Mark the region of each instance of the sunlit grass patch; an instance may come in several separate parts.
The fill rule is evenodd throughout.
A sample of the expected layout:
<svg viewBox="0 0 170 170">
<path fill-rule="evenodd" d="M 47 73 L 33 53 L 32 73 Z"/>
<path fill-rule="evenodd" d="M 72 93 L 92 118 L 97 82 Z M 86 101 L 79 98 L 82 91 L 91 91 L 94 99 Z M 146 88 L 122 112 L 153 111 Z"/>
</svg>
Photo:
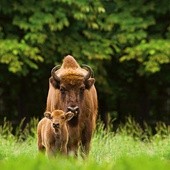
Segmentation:
<svg viewBox="0 0 170 170">
<path fill-rule="evenodd" d="M 158 157 L 151 157 L 147 155 L 139 155 L 141 156 L 129 157 L 131 156 L 127 157 L 124 157 L 118 160 L 114 166 L 114 170 L 168 170 L 170 167 L 170 162 L 169 162 L 166 160 L 162 160 Z"/>
<path fill-rule="evenodd" d="M 116 132 L 108 131 L 103 130 L 103 126 L 99 124 L 93 137 L 91 145 L 91 150 L 88 157 L 84 160 L 80 157 L 76 158 L 72 157 L 65 157 L 59 156 L 54 159 L 49 159 L 44 155 L 38 153 L 37 146 L 36 128 L 37 120 L 33 119 L 22 131 L 18 128 L 16 135 L 13 134 L 11 124 L 6 122 L 3 126 L 0 127 L 0 169 L 5 170 L 11 169 L 16 170 L 24 169 L 25 170 L 29 169 L 44 170 L 56 169 L 91 170 L 105 169 L 106 170 L 114 169 L 117 170 L 126 169 L 133 170 L 137 169 L 141 170 L 146 169 L 170 169 L 170 136 L 168 132 L 168 127 L 163 124 L 159 124 L 157 127 L 157 134 L 146 133 L 146 131 L 142 131 L 141 128 L 132 121 L 127 122 L 124 126 L 120 124 L 120 128 Z M 141 140 L 141 135 L 143 135 Z"/>
</svg>

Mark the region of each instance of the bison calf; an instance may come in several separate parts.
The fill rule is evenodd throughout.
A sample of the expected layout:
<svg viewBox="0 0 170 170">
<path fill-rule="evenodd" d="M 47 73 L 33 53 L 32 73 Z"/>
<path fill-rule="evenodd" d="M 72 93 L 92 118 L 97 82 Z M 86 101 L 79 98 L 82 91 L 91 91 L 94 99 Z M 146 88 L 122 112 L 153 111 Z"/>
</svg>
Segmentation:
<svg viewBox="0 0 170 170">
<path fill-rule="evenodd" d="M 70 120 L 75 115 L 71 112 L 68 112 L 66 113 L 61 110 L 55 110 L 51 113 L 49 112 L 45 112 L 44 115 L 45 117 L 39 122 L 37 127 L 38 141 L 38 150 L 41 151 L 46 150 L 46 154 L 49 156 L 54 156 L 59 152 L 63 154 L 67 154 L 68 133 L 67 125 L 66 122 Z"/>
</svg>

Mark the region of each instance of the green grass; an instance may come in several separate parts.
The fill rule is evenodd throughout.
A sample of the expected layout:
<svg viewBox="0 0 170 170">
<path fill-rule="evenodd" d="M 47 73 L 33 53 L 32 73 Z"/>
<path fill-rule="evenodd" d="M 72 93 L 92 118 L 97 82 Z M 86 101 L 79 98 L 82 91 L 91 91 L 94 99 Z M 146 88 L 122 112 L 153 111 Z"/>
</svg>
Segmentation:
<svg viewBox="0 0 170 170">
<path fill-rule="evenodd" d="M 154 136 L 150 131 L 148 126 L 145 130 L 141 129 L 139 125 L 135 123 L 132 119 L 129 119 L 125 125 L 120 125 L 119 129 L 115 133 L 108 131 L 109 132 L 103 131 L 101 126 L 98 127 L 92 141 L 90 154 L 86 160 L 83 160 L 80 156 L 76 159 L 72 157 L 67 157 L 58 156 L 57 158 L 49 160 L 46 156 L 38 153 L 36 143 L 36 125 L 38 121 L 34 120 L 21 132 L 19 127 L 16 132 L 15 136 L 11 134 L 12 128 L 11 124 L 5 121 L 4 125 L 0 127 L 0 169 L 3 170 L 45 170 L 52 170 L 56 169 L 67 170 L 100 170 L 98 169 L 105 170 L 150 170 L 154 169 L 159 170 L 170 170 L 170 141 L 169 128 L 163 124 L 158 124 L 156 128 L 157 133 Z"/>
</svg>

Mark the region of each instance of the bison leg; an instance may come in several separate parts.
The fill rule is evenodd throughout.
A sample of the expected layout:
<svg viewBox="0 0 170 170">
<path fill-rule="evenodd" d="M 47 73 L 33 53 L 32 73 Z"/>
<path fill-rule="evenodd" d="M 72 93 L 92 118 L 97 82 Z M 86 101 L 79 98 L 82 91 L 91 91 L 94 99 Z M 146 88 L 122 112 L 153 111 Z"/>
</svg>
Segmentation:
<svg viewBox="0 0 170 170">
<path fill-rule="evenodd" d="M 42 139 L 40 133 L 38 133 L 38 139 L 37 143 L 38 147 L 38 151 L 43 152 L 45 151 L 45 148 L 42 144 Z"/>
<path fill-rule="evenodd" d="M 37 141 L 38 149 L 40 152 L 45 150 L 45 148 L 42 144 L 41 138 L 40 140 L 38 137 L 38 143 Z"/>
<path fill-rule="evenodd" d="M 38 149 L 40 152 L 44 152 L 45 151 L 45 147 L 41 144 L 38 144 Z"/>
<path fill-rule="evenodd" d="M 65 155 L 67 155 L 67 145 L 66 144 L 62 146 L 61 149 L 61 153 Z"/>
<path fill-rule="evenodd" d="M 46 153 L 49 158 L 51 157 L 55 157 L 56 155 L 56 148 L 52 146 L 51 147 L 47 147 L 46 149 Z"/>
<path fill-rule="evenodd" d="M 85 128 L 82 133 L 81 140 L 81 155 L 84 157 L 88 155 L 89 153 L 90 148 L 90 144 L 92 136 L 92 130 L 88 125 L 88 128 Z"/>
<path fill-rule="evenodd" d="M 70 144 L 68 144 L 67 149 L 69 155 L 72 155 L 77 157 L 78 153 L 78 145 L 79 147 L 78 143 L 80 142 L 76 141 L 74 143 Z"/>
</svg>

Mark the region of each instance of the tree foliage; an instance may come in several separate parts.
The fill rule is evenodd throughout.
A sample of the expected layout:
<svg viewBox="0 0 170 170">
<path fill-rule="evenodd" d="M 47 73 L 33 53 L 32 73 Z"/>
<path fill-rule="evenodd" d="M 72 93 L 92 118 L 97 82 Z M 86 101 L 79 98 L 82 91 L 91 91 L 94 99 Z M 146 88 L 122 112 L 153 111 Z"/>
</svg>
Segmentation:
<svg viewBox="0 0 170 170">
<path fill-rule="evenodd" d="M 93 67 L 97 81 L 97 87 L 100 101 L 102 101 L 102 111 L 116 111 L 119 115 L 129 109 L 128 113 L 133 112 L 136 116 L 140 110 L 137 105 L 141 105 L 141 108 L 148 107 L 142 114 L 152 115 L 153 111 L 157 110 L 155 104 L 147 104 L 153 101 L 159 102 L 159 94 L 167 96 L 167 89 L 170 82 L 169 72 L 170 56 L 170 24 L 168 19 L 170 12 L 170 4 L 168 0 L 161 1 L 138 1 L 130 0 L 126 1 L 120 0 L 105 1 L 101 0 L 97 1 L 67 0 L 45 0 L 41 1 L 33 0 L 1 0 L 0 13 L 0 70 L 4 73 L 0 79 L 1 97 L 2 95 L 1 103 L 5 102 L 8 106 L 9 100 L 15 101 L 18 91 L 25 88 L 28 90 L 27 95 L 31 94 L 34 96 L 23 103 L 31 102 L 31 99 L 35 97 L 32 92 L 32 86 L 35 86 L 35 94 L 40 98 L 45 97 L 45 91 L 42 95 L 38 88 L 41 82 L 47 84 L 50 70 L 54 65 L 60 62 L 65 55 L 70 54 L 77 58 L 80 63 L 86 63 Z M 141 102 L 141 98 L 147 101 L 145 107 Z M 17 104 L 22 99 L 18 99 L 16 104 L 19 107 L 24 104 Z M 6 95 L 10 88 L 10 99 Z M 10 76 L 16 77 L 16 80 L 10 79 Z M 17 116 L 19 111 L 14 107 Z M 35 112 L 35 106 L 33 106 L 32 112 Z M 11 85 L 16 93 L 12 92 Z M 25 112 L 29 111 L 29 105 Z M 168 100 L 165 96 L 164 102 Z M 43 88 L 48 88 L 44 84 Z M 163 104 L 158 106 L 163 108 Z M 0 111 L 6 111 L 5 108 Z M 15 86 L 12 82 L 15 81 Z M 163 93 L 161 88 L 164 88 Z"/>
</svg>

